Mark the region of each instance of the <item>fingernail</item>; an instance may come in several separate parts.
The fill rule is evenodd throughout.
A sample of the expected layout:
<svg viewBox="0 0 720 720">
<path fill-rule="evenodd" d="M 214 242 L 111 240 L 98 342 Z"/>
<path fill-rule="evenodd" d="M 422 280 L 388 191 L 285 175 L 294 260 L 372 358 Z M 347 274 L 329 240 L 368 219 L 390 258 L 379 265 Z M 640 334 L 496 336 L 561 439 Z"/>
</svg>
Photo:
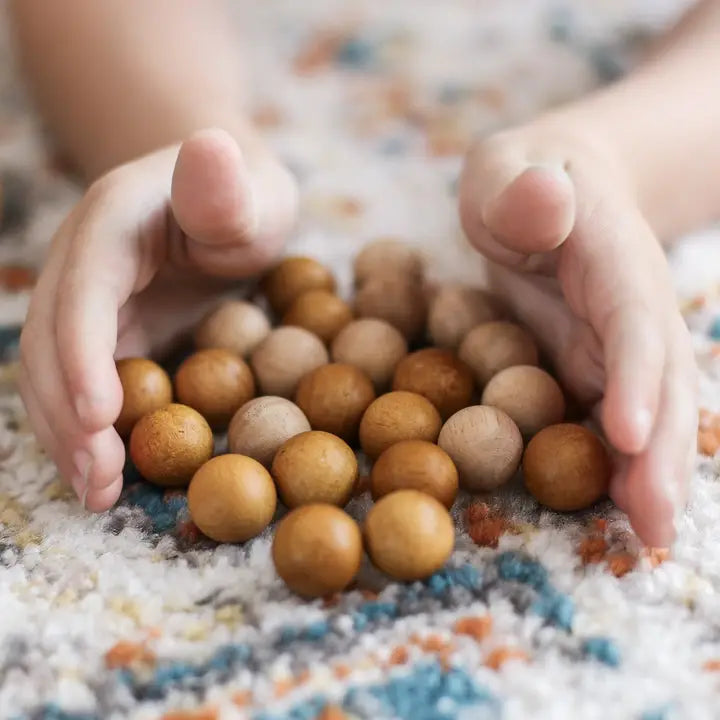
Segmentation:
<svg viewBox="0 0 720 720">
<path fill-rule="evenodd" d="M 76 476 L 72 479 L 71 484 L 78 497 L 81 501 L 84 509 L 88 490 L 88 481 L 92 464 L 92 457 L 85 449 L 79 449 L 73 455 L 73 461 L 76 471 Z"/>
</svg>

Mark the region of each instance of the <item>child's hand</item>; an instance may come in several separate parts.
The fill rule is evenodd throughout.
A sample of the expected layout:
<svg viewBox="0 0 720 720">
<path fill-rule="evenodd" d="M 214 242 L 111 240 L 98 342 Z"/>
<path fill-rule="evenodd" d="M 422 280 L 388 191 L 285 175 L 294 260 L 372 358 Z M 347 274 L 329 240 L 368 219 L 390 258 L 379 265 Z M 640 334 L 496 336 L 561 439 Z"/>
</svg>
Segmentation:
<svg viewBox="0 0 720 720">
<path fill-rule="evenodd" d="M 112 426 L 122 406 L 122 391 L 114 363 L 114 355 L 143 355 L 167 345 L 198 318 L 215 295 L 227 285 L 228 279 L 244 277 L 259 272 L 280 252 L 282 241 L 295 217 L 296 191 L 290 175 L 258 148 L 241 149 L 227 133 L 215 129 L 198 133 L 180 147 L 165 149 L 117 168 L 95 183 L 67 218 L 55 236 L 48 259 L 33 296 L 21 340 L 21 393 L 38 439 L 87 506 L 95 512 L 110 508 L 121 492 L 125 447 Z"/>
<path fill-rule="evenodd" d="M 618 469 L 611 486 L 611 495 L 619 507 L 626 510 L 640 539 L 653 546 L 668 546 L 675 537 L 673 515 L 686 499 L 686 485 L 695 454 L 697 420 L 695 363 L 688 331 L 680 314 L 663 250 L 636 204 L 627 174 L 605 144 L 594 138 L 577 137 L 575 128 L 550 120 L 500 134 L 477 145 L 468 156 L 461 183 L 460 206 L 462 222 L 470 241 L 494 263 L 493 276 L 521 319 L 536 332 L 566 385 L 582 400 L 592 403 L 600 400 L 599 413 L 606 436 L 619 454 Z"/>
</svg>

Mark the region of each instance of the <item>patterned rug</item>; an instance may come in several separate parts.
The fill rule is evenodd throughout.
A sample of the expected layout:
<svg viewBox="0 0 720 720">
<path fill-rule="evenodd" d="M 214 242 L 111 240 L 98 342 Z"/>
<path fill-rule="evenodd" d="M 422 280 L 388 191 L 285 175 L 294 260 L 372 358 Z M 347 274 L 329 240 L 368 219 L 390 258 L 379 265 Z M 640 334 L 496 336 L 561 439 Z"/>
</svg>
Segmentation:
<svg viewBox="0 0 720 720">
<path fill-rule="evenodd" d="M 0 40 L 0 167 L 3 210 L 0 240 L 0 421 L 0 719 L 97 720 L 124 718 L 179 720 L 287 720 L 508 718 L 627 718 L 653 720 L 717 718 L 720 684 L 720 467 L 712 458 L 720 439 L 720 305 L 717 301 L 720 232 L 708 231 L 684 242 L 673 255 L 679 294 L 694 332 L 702 376 L 703 407 L 697 467 L 677 546 L 670 557 L 639 546 L 622 514 L 607 505 L 567 518 L 541 511 L 516 484 L 490 497 L 463 498 L 456 507 L 457 547 L 446 568 L 423 583 L 391 584 L 367 570 L 356 589 L 323 602 L 305 603 L 291 595 L 273 573 L 267 534 L 241 547 L 205 542 L 188 521 L 185 496 L 148 486 L 129 473 L 119 506 L 101 516 L 88 515 L 62 486 L 29 430 L 14 384 L 17 333 L 50 234 L 79 192 L 47 159 L 9 62 L 7 39 Z M 455 211 L 455 184 L 462 151 L 473 136 L 521 119 L 614 77 L 632 63 L 646 39 L 668 23 L 679 9 L 680 2 L 598 0 L 576 3 L 548 0 L 409 0 L 357 2 L 276 0 L 249 4 L 244 24 L 259 87 L 254 114 L 302 183 L 302 221 L 291 247 L 330 262 L 347 288 L 350 258 L 366 240 L 389 234 L 421 244 L 431 256 L 434 276 L 479 281 L 483 267 L 463 246 Z M 349 510 L 361 519 L 369 500 L 354 498 Z"/>
</svg>

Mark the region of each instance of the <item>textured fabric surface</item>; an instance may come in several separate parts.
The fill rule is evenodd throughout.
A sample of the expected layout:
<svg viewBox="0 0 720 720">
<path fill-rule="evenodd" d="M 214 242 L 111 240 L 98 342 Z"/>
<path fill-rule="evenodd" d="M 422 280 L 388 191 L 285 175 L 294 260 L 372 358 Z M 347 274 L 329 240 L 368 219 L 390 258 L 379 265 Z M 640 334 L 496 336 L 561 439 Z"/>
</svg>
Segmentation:
<svg viewBox="0 0 720 720">
<path fill-rule="evenodd" d="M 456 549 L 446 568 L 422 584 L 392 584 L 365 567 L 356 589 L 324 602 L 305 603 L 290 595 L 273 572 L 268 533 L 244 546 L 216 545 L 200 538 L 188 519 L 184 494 L 153 489 L 127 471 L 127 486 L 119 506 L 101 516 L 87 515 L 60 482 L 29 430 L 14 384 L 17 332 L 47 240 L 79 192 L 46 158 L 10 64 L 7 40 L 0 40 L 0 166 L 5 220 L 0 239 L 0 499 L 0 718 L 69 720 L 119 718 L 339 720 L 343 718 L 631 718 L 641 720 L 716 718 L 720 667 L 720 493 L 714 454 L 720 433 L 720 306 L 715 302 L 720 234 L 710 230 L 684 242 L 672 257 L 680 298 L 693 329 L 702 373 L 700 448 L 688 509 L 679 521 L 679 541 L 671 556 L 639 547 L 623 515 L 606 504 L 584 514 L 563 517 L 540 511 L 516 483 L 489 497 L 463 498 L 456 507 Z M 613 78 L 631 63 L 646 39 L 668 23 L 681 7 L 676 2 L 597 0 L 579 3 L 545 0 L 416 0 L 344 2 L 243 2 L 250 66 L 258 88 L 254 114 L 302 183 L 302 219 L 290 250 L 308 252 L 331 264 L 347 289 L 350 257 L 369 239 L 388 234 L 421 244 L 430 258 L 433 276 L 480 281 L 482 264 L 463 246 L 453 196 L 462 151 L 473 137 L 522 118 Z M 360 519 L 368 507 L 368 497 L 358 496 L 349 508 Z"/>
</svg>

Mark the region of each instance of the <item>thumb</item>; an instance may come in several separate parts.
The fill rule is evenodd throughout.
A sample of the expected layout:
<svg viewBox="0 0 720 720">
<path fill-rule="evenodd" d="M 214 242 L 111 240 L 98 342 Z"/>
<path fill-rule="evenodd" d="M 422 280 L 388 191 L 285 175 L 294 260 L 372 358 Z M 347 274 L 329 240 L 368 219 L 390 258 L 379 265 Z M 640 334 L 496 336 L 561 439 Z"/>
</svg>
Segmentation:
<svg viewBox="0 0 720 720">
<path fill-rule="evenodd" d="M 265 268 L 280 252 L 284 239 L 295 221 L 297 194 L 294 181 L 290 174 L 253 139 L 243 149 L 230 134 L 221 129 L 208 129 L 197 132 L 181 145 L 173 174 L 171 196 L 171 207 L 180 232 L 171 254 L 181 265 L 188 262 L 203 271 L 219 276 L 242 277 L 254 274 Z"/>
</svg>

